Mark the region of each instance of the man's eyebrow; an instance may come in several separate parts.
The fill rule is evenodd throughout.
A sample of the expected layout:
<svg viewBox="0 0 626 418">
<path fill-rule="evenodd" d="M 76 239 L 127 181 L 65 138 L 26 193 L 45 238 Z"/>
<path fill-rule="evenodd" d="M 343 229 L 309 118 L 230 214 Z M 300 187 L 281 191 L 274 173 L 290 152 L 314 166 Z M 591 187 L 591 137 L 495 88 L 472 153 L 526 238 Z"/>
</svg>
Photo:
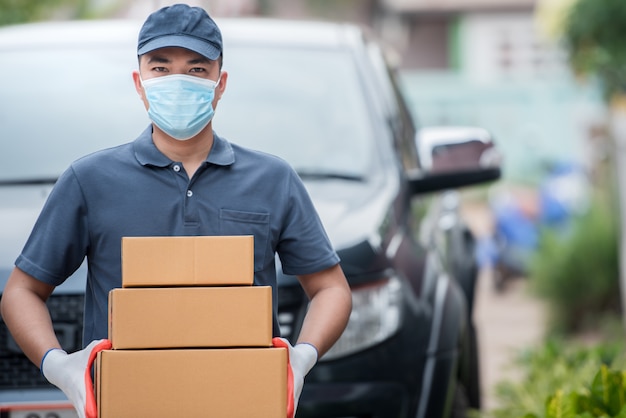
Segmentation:
<svg viewBox="0 0 626 418">
<path fill-rule="evenodd" d="M 148 64 L 160 63 L 164 64 L 172 61 L 165 56 L 155 54 L 148 57 Z M 210 64 L 212 61 L 205 57 L 198 57 L 187 60 L 187 64 L 189 65 L 206 64 Z"/>
<path fill-rule="evenodd" d="M 157 55 L 153 55 L 149 57 L 148 61 L 149 65 L 151 63 L 169 63 L 170 61 L 170 60 L 163 56 Z"/>
<path fill-rule="evenodd" d="M 208 64 L 212 61 L 205 57 L 199 57 L 197 58 L 196 58 L 188 60 L 188 64 Z"/>
</svg>

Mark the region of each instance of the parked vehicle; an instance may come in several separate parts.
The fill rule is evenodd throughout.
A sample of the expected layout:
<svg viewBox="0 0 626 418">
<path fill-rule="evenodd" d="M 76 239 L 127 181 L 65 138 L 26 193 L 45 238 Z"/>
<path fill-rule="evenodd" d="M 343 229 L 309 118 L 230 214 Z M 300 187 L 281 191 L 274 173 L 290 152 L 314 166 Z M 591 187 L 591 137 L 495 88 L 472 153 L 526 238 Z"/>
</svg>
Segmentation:
<svg viewBox="0 0 626 418">
<path fill-rule="evenodd" d="M 545 173 L 536 187 L 495 187 L 490 190 L 489 204 L 494 223 L 493 234 L 482 239 L 478 244 L 480 251 L 479 262 L 493 267 L 494 288 L 498 291 L 505 291 L 507 282 L 513 279 L 527 277 L 540 245 L 542 234 L 549 231 L 562 240 L 569 238 L 574 221 L 589 210 L 591 184 L 589 176 L 581 165 L 571 161 L 556 161 L 545 164 Z"/>
<path fill-rule="evenodd" d="M 499 164 L 480 156 L 494 149 L 490 143 L 479 153 L 463 151 L 470 138 L 431 142 L 420 138 L 396 78 L 396 72 L 375 40 L 357 27 L 346 24 L 241 19 L 219 21 L 225 39 L 224 69 L 229 71 L 228 88 L 215 114 L 214 129 L 222 136 L 237 143 L 279 155 L 291 163 L 304 180 L 337 251 L 353 292 L 353 310 L 346 332 L 308 375 L 297 417 L 463 417 L 467 408 L 480 406 L 477 339 L 472 320 L 473 291 L 476 278 L 473 237 L 458 213 L 458 197 L 453 188 L 498 179 Z M 4 71 L 0 83 L 0 135 L 2 139 L 0 163 L 0 290 L 55 180 L 74 158 L 98 149 L 133 140 L 149 122 L 129 76 L 136 67 L 136 37 L 141 23 L 125 21 L 26 24 L 0 29 L 0 64 Z M 38 370 L 23 356 L 4 325 L 0 323 L 0 417 L 75 417 L 62 393 L 44 381 Z M 85 265 L 53 293 L 48 303 L 58 337 L 66 351 L 80 348 L 85 272 Z M 283 337 L 295 339 L 308 303 L 295 278 L 279 273 L 279 320 Z M 439 165 L 450 152 L 463 161 L 462 167 Z"/>
</svg>

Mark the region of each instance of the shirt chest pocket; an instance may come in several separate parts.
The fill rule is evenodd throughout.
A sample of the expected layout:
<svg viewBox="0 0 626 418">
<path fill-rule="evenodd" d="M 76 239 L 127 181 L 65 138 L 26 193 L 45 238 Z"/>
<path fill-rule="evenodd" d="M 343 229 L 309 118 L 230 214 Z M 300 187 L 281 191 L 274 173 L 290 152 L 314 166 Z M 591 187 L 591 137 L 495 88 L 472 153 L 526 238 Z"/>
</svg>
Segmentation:
<svg viewBox="0 0 626 418">
<path fill-rule="evenodd" d="M 273 260 L 273 253 L 269 254 L 268 248 L 270 228 L 270 213 L 249 212 L 226 209 L 221 209 L 219 217 L 219 231 L 220 235 L 254 235 L 254 266 L 255 272 L 262 271 L 268 260 Z"/>
</svg>

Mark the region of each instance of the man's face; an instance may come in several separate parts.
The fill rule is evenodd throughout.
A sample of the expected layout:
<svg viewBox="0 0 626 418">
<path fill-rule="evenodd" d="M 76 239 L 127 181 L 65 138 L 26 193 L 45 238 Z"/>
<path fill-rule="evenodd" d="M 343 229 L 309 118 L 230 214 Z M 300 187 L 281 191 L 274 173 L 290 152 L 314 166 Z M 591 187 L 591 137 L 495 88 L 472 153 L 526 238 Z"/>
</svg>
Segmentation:
<svg viewBox="0 0 626 418">
<path fill-rule="evenodd" d="M 133 76 L 135 83 L 136 90 L 141 97 L 147 110 L 148 103 L 140 80 L 147 80 L 151 78 L 177 74 L 181 74 L 208 79 L 215 81 L 220 80 L 215 92 L 215 97 L 213 103 L 213 108 L 216 108 L 217 104 L 221 97 L 225 88 L 227 73 L 221 72 L 219 62 L 211 60 L 197 53 L 187 49 L 178 47 L 168 47 L 152 51 L 141 56 L 139 62 L 139 72 L 134 72 Z"/>
</svg>

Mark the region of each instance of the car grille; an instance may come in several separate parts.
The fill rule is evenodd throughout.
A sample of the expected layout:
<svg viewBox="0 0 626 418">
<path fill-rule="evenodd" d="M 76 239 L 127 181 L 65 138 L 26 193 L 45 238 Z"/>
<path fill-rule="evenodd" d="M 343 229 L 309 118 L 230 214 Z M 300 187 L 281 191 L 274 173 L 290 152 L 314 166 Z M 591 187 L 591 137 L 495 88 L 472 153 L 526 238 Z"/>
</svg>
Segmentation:
<svg viewBox="0 0 626 418">
<path fill-rule="evenodd" d="M 26 358 L 9 333 L 4 322 L 0 320 L 0 390 L 5 389 L 38 388 L 51 386 L 41 375 L 38 368 Z M 58 339 L 64 349 L 69 352 L 75 351 L 82 346 L 83 308 L 84 295 L 52 295 L 48 300 L 47 304 L 50 310 L 51 316 Z"/>
<path fill-rule="evenodd" d="M 280 326 L 281 336 L 293 343 L 299 332 L 303 317 L 307 307 L 305 294 L 300 286 L 282 286 L 278 288 L 278 321 Z"/>
</svg>

